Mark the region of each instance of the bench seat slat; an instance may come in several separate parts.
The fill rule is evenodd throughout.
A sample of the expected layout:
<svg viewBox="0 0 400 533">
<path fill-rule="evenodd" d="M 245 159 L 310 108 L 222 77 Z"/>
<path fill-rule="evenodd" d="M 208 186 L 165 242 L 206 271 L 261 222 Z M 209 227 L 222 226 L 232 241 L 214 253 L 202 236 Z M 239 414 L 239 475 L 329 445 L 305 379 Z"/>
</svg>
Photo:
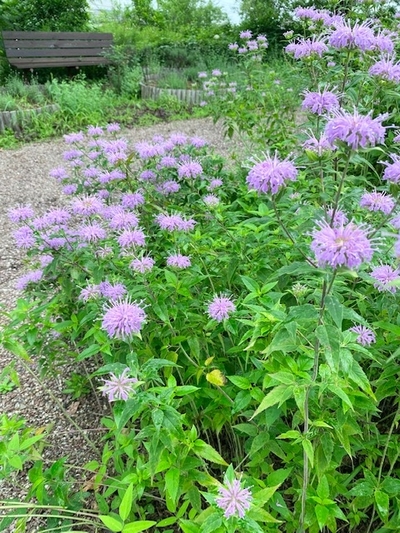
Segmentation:
<svg viewBox="0 0 400 533">
<path fill-rule="evenodd" d="M 10 58 L 10 64 L 18 68 L 38 68 L 51 67 L 74 66 L 83 66 L 98 65 L 102 64 L 106 65 L 111 62 L 105 58 L 96 56 L 94 57 L 68 58 Z"/>
<path fill-rule="evenodd" d="M 15 57 L 26 58 L 33 57 L 31 58 L 41 57 L 39 58 L 64 57 L 101 56 L 107 49 L 99 48 L 93 48 L 89 49 L 20 49 L 16 49 L 8 50 L 7 55 L 10 60 Z"/>
</svg>

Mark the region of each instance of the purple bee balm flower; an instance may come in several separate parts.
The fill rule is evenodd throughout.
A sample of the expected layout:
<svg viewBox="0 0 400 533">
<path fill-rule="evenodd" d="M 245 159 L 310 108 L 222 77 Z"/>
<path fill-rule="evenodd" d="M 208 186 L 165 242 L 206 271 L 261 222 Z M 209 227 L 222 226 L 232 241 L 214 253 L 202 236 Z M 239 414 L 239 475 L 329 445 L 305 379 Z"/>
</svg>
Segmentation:
<svg viewBox="0 0 400 533">
<path fill-rule="evenodd" d="M 66 161 L 72 161 L 75 159 L 77 159 L 83 155 L 82 151 L 75 149 L 70 149 L 72 150 L 68 150 L 63 153 L 63 156 Z"/>
<path fill-rule="evenodd" d="M 114 133 L 120 131 L 120 125 L 117 123 L 111 123 L 106 126 L 106 128 L 108 133 Z"/>
<path fill-rule="evenodd" d="M 223 185 L 223 181 L 220 179 L 216 178 L 212 180 L 211 180 L 207 188 L 210 192 L 211 191 Z"/>
<path fill-rule="evenodd" d="M 179 178 L 195 178 L 199 176 L 203 173 L 203 169 L 200 163 L 199 163 L 195 161 L 188 161 L 190 162 L 183 163 L 179 165 L 178 170 L 178 174 Z"/>
<path fill-rule="evenodd" d="M 388 265 L 381 265 L 372 270 L 371 275 L 375 280 L 374 287 L 378 289 L 380 292 L 387 291 L 393 293 L 397 291 L 398 287 L 392 285 L 392 282 L 396 280 L 400 280 L 399 273 L 399 269 L 394 269 Z"/>
<path fill-rule="evenodd" d="M 54 259 L 52 255 L 48 254 L 45 254 L 38 257 L 41 267 L 44 268 L 50 264 L 53 260 Z"/>
<path fill-rule="evenodd" d="M 267 155 L 265 160 L 258 163 L 251 169 L 246 179 L 246 181 L 251 189 L 253 189 L 259 192 L 276 194 L 287 181 L 294 181 L 297 176 L 297 170 L 293 164 L 293 163 L 287 160 L 280 160 L 275 153 L 273 158 Z"/>
<path fill-rule="evenodd" d="M 373 31 L 370 26 L 370 23 L 366 22 L 360 23 L 356 22 L 352 28 L 351 22 L 342 20 L 335 24 L 335 29 L 329 37 L 329 44 L 335 48 L 341 49 L 342 48 L 357 48 L 363 51 L 371 50 L 375 47 L 376 41 Z"/>
<path fill-rule="evenodd" d="M 156 221 L 160 228 L 171 232 L 176 230 L 181 231 L 189 231 L 193 229 L 196 223 L 193 219 L 185 220 L 179 215 L 167 215 L 161 214 L 156 217 Z"/>
<path fill-rule="evenodd" d="M 212 194 L 210 194 L 203 197 L 203 200 L 206 205 L 210 207 L 214 207 L 218 205 L 220 202 L 219 198 L 216 196 Z"/>
<path fill-rule="evenodd" d="M 141 180 L 146 181 L 154 181 L 156 178 L 157 177 L 155 173 L 151 170 L 146 170 L 142 172 L 141 172 L 140 176 L 139 176 Z"/>
<path fill-rule="evenodd" d="M 207 76 L 207 72 L 203 71 L 199 72 L 198 73 L 198 78 L 207 78 L 208 74 Z"/>
<path fill-rule="evenodd" d="M 89 167 L 83 170 L 83 175 L 87 178 L 94 178 L 98 177 L 101 173 L 101 171 L 99 168 L 95 167 Z"/>
<path fill-rule="evenodd" d="M 400 214 L 398 214 L 390 221 L 391 225 L 396 229 L 400 230 Z"/>
<path fill-rule="evenodd" d="M 392 160 L 392 163 L 382 162 L 383 165 L 386 165 L 386 169 L 384 171 L 382 178 L 383 180 L 387 180 L 395 184 L 399 183 L 400 179 L 400 156 L 394 154 L 390 156 Z"/>
<path fill-rule="evenodd" d="M 212 76 L 218 77 L 222 75 L 222 72 L 218 69 L 214 69 L 213 71 L 212 69 L 212 73 L 211 71 Z"/>
<path fill-rule="evenodd" d="M 172 194 L 177 193 L 180 189 L 181 188 L 180 184 L 172 180 L 167 180 L 156 187 L 157 192 L 158 192 L 166 196 Z"/>
<path fill-rule="evenodd" d="M 218 489 L 220 496 L 216 498 L 216 503 L 218 507 L 224 511 L 225 518 L 235 517 L 244 518 L 246 512 L 250 507 L 252 500 L 251 492 L 246 488 L 242 488 L 241 484 L 239 480 L 233 480 L 232 482 L 228 481 L 225 486 Z"/>
<path fill-rule="evenodd" d="M 89 126 L 87 131 L 88 135 L 93 137 L 96 136 L 100 136 L 104 134 L 104 132 L 102 128 L 97 126 Z"/>
<path fill-rule="evenodd" d="M 228 45 L 228 49 L 234 51 L 238 50 L 239 46 L 237 43 L 231 43 Z"/>
<path fill-rule="evenodd" d="M 77 190 L 78 189 L 77 185 L 73 184 L 70 184 L 63 187 L 63 193 L 67 195 L 71 195 L 75 193 Z"/>
<path fill-rule="evenodd" d="M 395 47 L 395 43 L 393 39 L 396 39 L 396 33 L 389 33 L 381 31 L 375 36 L 374 49 L 382 53 L 386 53 L 393 54 Z"/>
<path fill-rule="evenodd" d="M 44 218 L 46 218 L 48 222 L 48 224 L 52 225 L 57 224 L 64 224 L 70 220 L 71 216 L 71 215 L 67 210 L 63 209 L 56 209 L 51 211 L 50 211 L 45 214 Z"/>
<path fill-rule="evenodd" d="M 139 229 L 133 230 L 124 230 L 121 234 L 117 239 L 119 244 L 122 248 L 128 248 L 138 246 L 145 246 L 145 235 L 143 231 Z"/>
<path fill-rule="evenodd" d="M 125 340 L 129 339 L 133 335 L 139 333 L 146 319 L 146 313 L 139 305 L 126 298 L 118 301 L 113 301 L 106 309 L 106 311 L 103 317 L 102 327 L 107 333 L 110 338 L 113 338 Z"/>
<path fill-rule="evenodd" d="M 107 234 L 103 227 L 102 227 L 97 223 L 93 223 L 82 226 L 78 229 L 78 235 L 86 242 L 92 243 L 106 238 Z"/>
<path fill-rule="evenodd" d="M 182 146 L 186 144 L 188 139 L 186 135 L 180 132 L 176 132 L 171 134 L 169 139 L 171 143 L 175 146 Z"/>
<path fill-rule="evenodd" d="M 391 213 L 395 205 L 395 201 L 392 196 L 386 194 L 375 191 L 370 193 L 366 193 L 361 197 L 360 204 L 361 207 L 364 207 L 371 211 L 380 211 L 387 215 Z"/>
<path fill-rule="evenodd" d="M 370 75 L 379 77 L 396 83 L 400 83 L 400 62 L 395 62 L 394 57 L 390 58 L 386 57 L 386 58 L 381 59 L 371 66 L 369 70 Z"/>
<path fill-rule="evenodd" d="M 137 227 L 139 223 L 139 219 L 134 213 L 121 211 L 121 212 L 115 214 L 111 219 L 109 223 L 110 228 L 114 230 L 120 230 L 132 228 Z"/>
<path fill-rule="evenodd" d="M 339 107 L 339 100 L 337 96 L 333 92 L 327 91 L 312 92 L 308 91 L 305 95 L 302 105 L 303 110 L 308 110 L 315 114 L 320 115 L 326 112 L 329 112 Z"/>
<path fill-rule="evenodd" d="M 33 231 L 30 227 L 26 226 L 21 227 L 12 233 L 16 242 L 16 247 L 24 249 L 29 249 L 33 247 L 36 242 L 35 237 Z"/>
<path fill-rule="evenodd" d="M 234 303 L 228 297 L 220 295 L 221 296 L 215 296 L 214 298 L 208 306 L 208 314 L 210 318 L 214 319 L 219 322 L 221 322 L 225 319 L 229 318 L 229 314 L 235 311 L 236 307 Z"/>
<path fill-rule="evenodd" d="M 333 144 L 336 141 L 341 141 L 345 143 L 351 148 L 355 150 L 361 147 L 374 146 L 379 143 L 384 142 L 386 128 L 382 125 L 382 121 L 387 118 L 384 114 L 373 119 L 370 112 L 368 115 L 360 115 L 356 109 L 353 113 L 349 113 L 343 110 L 334 110 L 332 119 L 327 122 L 325 129 L 325 135 L 329 143 Z"/>
<path fill-rule="evenodd" d="M 43 270 L 35 270 L 26 274 L 17 280 L 15 287 L 18 290 L 23 290 L 27 287 L 29 283 L 35 283 L 39 282 L 42 278 L 43 274 Z"/>
<path fill-rule="evenodd" d="M 60 167 L 52 169 L 49 173 L 50 177 L 57 179 L 57 181 L 61 181 L 68 178 L 68 174 L 65 168 L 61 167 Z"/>
<path fill-rule="evenodd" d="M 162 157 L 158 165 L 158 168 L 172 168 L 176 167 L 177 163 L 177 161 L 175 157 L 171 156 L 166 156 Z"/>
<path fill-rule="evenodd" d="M 368 346 L 376 342 L 376 338 L 374 333 L 373 332 L 373 331 L 366 327 L 361 325 L 356 325 L 358 326 L 354 326 L 348 330 L 358 334 L 358 337 L 356 338 L 356 342 L 364 346 Z"/>
<path fill-rule="evenodd" d="M 10 210 L 8 214 L 9 218 L 11 222 L 16 223 L 22 222 L 34 217 L 34 211 L 29 204 L 25 206 L 22 206 L 16 207 Z"/>
<path fill-rule="evenodd" d="M 322 57 L 323 54 L 328 51 L 328 47 L 324 41 L 314 37 L 313 39 L 300 39 L 296 42 L 290 44 L 286 46 L 285 51 L 293 54 L 295 59 L 299 59 L 307 57 L 316 56 Z"/>
<path fill-rule="evenodd" d="M 64 141 L 68 144 L 78 143 L 84 141 L 84 135 L 82 131 L 79 131 L 81 132 L 64 135 Z"/>
<path fill-rule="evenodd" d="M 337 148 L 329 142 L 323 133 L 318 140 L 312 132 L 302 146 L 307 150 L 309 150 L 315 153 L 320 157 L 326 152 L 332 151 Z"/>
<path fill-rule="evenodd" d="M 88 196 L 77 198 L 72 201 L 71 208 L 74 213 L 78 215 L 88 216 L 97 214 L 101 213 L 103 208 L 104 208 L 104 204 L 102 200 L 96 196 L 92 196 L 88 195 Z"/>
<path fill-rule="evenodd" d="M 102 296 L 111 300 L 117 300 L 123 297 L 127 292 L 126 287 L 121 283 L 112 284 L 107 281 L 99 284 L 99 288 Z"/>
<path fill-rule="evenodd" d="M 56 250 L 60 249 L 66 245 L 67 241 L 64 237 L 50 237 L 45 235 L 43 238 L 46 247 Z"/>
<path fill-rule="evenodd" d="M 176 268 L 183 269 L 187 268 L 191 266 L 191 262 L 190 257 L 179 254 L 173 254 L 175 255 L 170 255 L 167 259 L 167 266 L 175 267 Z"/>
<path fill-rule="evenodd" d="M 200 137 L 191 137 L 189 141 L 192 146 L 196 148 L 202 148 L 208 145 L 208 142 L 204 139 Z"/>
<path fill-rule="evenodd" d="M 251 39 L 253 35 L 251 30 L 246 30 L 241 32 L 240 31 L 239 37 L 242 39 Z"/>
<path fill-rule="evenodd" d="M 145 199 L 142 193 L 138 192 L 134 193 L 127 193 L 122 195 L 121 200 L 122 207 L 134 209 L 138 207 L 139 205 L 143 205 L 145 203 Z"/>
<path fill-rule="evenodd" d="M 373 251 L 370 240 L 368 238 L 368 231 L 361 226 L 357 226 L 353 222 L 337 227 L 332 227 L 325 221 L 316 222 L 320 229 L 312 231 L 313 240 L 311 247 L 315 254 L 319 266 L 324 266 L 328 265 L 334 268 L 344 266 L 352 269 L 360 266 L 363 261 L 370 261 L 373 255 Z"/>
<path fill-rule="evenodd" d="M 89 284 L 86 288 L 82 289 L 79 296 L 79 300 L 86 302 L 90 300 L 95 299 L 101 296 L 101 292 L 100 287 L 99 285 L 91 284 Z"/>
<path fill-rule="evenodd" d="M 140 142 L 135 144 L 135 149 L 138 155 L 141 159 L 149 159 L 161 154 L 160 153 L 160 147 L 156 145 L 151 144 L 147 142 Z"/>
<path fill-rule="evenodd" d="M 151 271 L 153 269 L 155 262 L 152 258 L 148 256 L 144 256 L 144 257 L 135 259 L 130 263 L 130 267 L 136 272 L 139 273 L 144 274 Z"/>
<path fill-rule="evenodd" d="M 103 395 L 107 396 L 109 401 L 111 402 L 119 400 L 127 401 L 131 394 L 135 392 L 133 386 L 133 385 L 139 381 L 135 378 L 128 377 L 130 369 L 126 368 L 118 378 L 114 373 L 110 373 L 110 379 L 104 381 L 104 385 L 100 387 L 101 392 L 102 390 Z"/>
<path fill-rule="evenodd" d="M 344 225 L 348 223 L 348 218 L 344 212 L 342 210 L 338 209 L 337 209 L 334 214 L 334 211 L 332 207 L 327 210 L 327 216 L 331 226 L 336 227 L 344 226 Z M 334 217 L 334 219 L 332 222 L 332 217 Z"/>
</svg>

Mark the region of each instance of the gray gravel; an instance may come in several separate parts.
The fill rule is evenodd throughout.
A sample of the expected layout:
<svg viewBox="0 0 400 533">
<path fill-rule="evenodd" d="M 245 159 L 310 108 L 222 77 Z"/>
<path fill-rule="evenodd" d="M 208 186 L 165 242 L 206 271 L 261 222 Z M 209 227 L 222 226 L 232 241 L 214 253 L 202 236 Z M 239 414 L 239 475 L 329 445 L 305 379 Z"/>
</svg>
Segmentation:
<svg viewBox="0 0 400 533">
<path fill-rule="evenodd" d="M 107 411 L 107 406 L 95 393 L 84 397 L 75 402 L 62 392 L 69 369 L 65 368 L 61 375 L 51 379 L 35 379 L 27 368 L 23 367 L 16 357 L 0 347 L 0 373 L 6 365 L 15 361 L 21 386 L 7 393 L 0 393 L 0 414 L 17 415 L 24 417 L 28 426 L 35 428 L 52 425 L 43 456 L 47 464 L 60 457 L 67 456 L 69 464 L 79 467 L 95 457 L 95 453 L 72 424 L 63 414 L 59 404 L 69 411 L 72 419 L 83 429 L 90 440 L 97 443 L 101 434 L 100 419 Z M 60 187 L 56 181 L 48 176 L 52 168 L 64 165 L 62 154 L 66 147 L 62 139 L 50 141 L 29 144 L 17 149 L 0 151 L 0 225 L 2 237 L 0 241 L 0 303 L 5 311 L 14 307 L 18 294 L 15 288 L 15 282 L 24 272 L 24 256 L 15 246 L 11 235 L 13 228 L 7 217 L 8 210 L 18 204 L 31 204 L 38 215 L 51 208 L 62 204 L 63 198 Z M 244 152 L 241 142 L 224 140 L 220 128 L 207 119 L 196 119 L 152 126 L 133 130 L 126 130 L 120 133 L 132 144 L 142 140 L 151 140 L 154 135 L 166 135 L 178 131 L 192 136 L 202 136 L 222 154 L 232 159 L 232 153 Z M 25 497 L 28 485 L 24 471 L 12 479 L 0 482 L 0 500 L 14 498 L 21 501 Z M 40 523 L 31 520 L 27 526 L 27 532 L 40 531 Z M 73 473 L 78 487 L 82 487 L 81 471 L 77 470 Z M 37 366 L 33 361 L 28 367 L 37 375 Z M 5 317 L 0 315 L 0 325 L 6 321 Z M 99 443 L 99 453 L 102 447 Z"/>
</svg>

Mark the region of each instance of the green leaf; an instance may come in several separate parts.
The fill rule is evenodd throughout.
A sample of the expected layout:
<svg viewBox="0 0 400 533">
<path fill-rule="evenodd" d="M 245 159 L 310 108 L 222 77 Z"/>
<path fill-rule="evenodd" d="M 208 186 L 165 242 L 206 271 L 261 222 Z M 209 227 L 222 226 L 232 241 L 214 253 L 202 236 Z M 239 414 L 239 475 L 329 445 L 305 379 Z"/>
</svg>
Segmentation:
<svg viewBox="0 0 400 533">
<path fill-rule="evenodd" d="M 124 526 L 123 523 L 119 517 L 116 518 L 116 517 L 108 515 L 99 515 L 100 520 L 102 521 L 105 526 L 113 532 L 117 533 L 122 531 Z"/>
<path fill-rule="evenodd" d="M 303 439 L 302 441 L 302 445 L 305 452 L 307 456 L 311 466 L 312 468 L 314 464 L 314 451 L 313 446 L 310 440 L 306 439 Z"/>
<path fill-rule="evenodd" d="M 344 306 L 340 303 L 338 299 L 331 295 L 327 295 L 325 300 L 326 310 L 333 320 L 338 328 L 341 330 L 342 329 L 343 315 L 343 308 Z"/>
<path fill-rule="evenodd" d="M 301 435 L 301 433 L 297 430 L 290 430 L 281 434 L 276 437 L 278 439 L 296 439 L 300 437 Z"/>
<path fill-rule="evenodd" d="M 260 288 L 257 282 L 254 280 L 246 276 L 242 275 L 240 275 L 240 277 L 243 283 L 250 292 L 258 293 L 260 292 Z"/>
<path fill-rule="evenodd" d="M 253 495 L 253 497 L 254 505 L 258 507 L 263 507 L 265 503 L 267 503 L 279 487 L 281 485 L 277 485 L 272 487 L 267 487 L 263 489 L 262 489 Z"/>
<path fill-rule="evenodd" d="M 133 484 L 131 483 L 126 490 L 126 491 L 122 499 L 119 509 L 119 514 L 122 520 L 125 521 L 128 517 L 132 507 L 133 499 Z"/>
<path fill-rule="evenodd" d="M 330 513 L 328 508 L 323 506 L 319 504 L 316 504 L 315 508 L 315 512 L 320 530 L 326 525 L 329 518 Z"/>
<path fill-rule="evenodd" d="M 247 378 L 239 376 L 227 376 L 227 379 L 240 389 L 246 390 L 250 388 L 251 387 L 251 383 Z"/>
<path fill-rule="evenodd" d="M 92 356 L 96 355 L 100 350 L 100 346 L 97 344 L 93 344 L 81 352 L 80 352 L 77 358 L 76 359 L 77 361 L 81 361 Z"/>
<path fill-rule="evenodd" d="M 378 513 L 382 521 L 385 522 L 387 521 L 389 512 L 389 496 L 385 492 L 378 490 L 376 490 L 374 495 Z"/>
<path fill-rule="evenodd" d="M 201 530 L 200 528 L 201 533 L 215 533 L 215 532 L 222 524 L 222 520 L 221 516 L 217 513 L 212 513 L 214 514 L 209 515 L 206 519 L 201 526 Z"/>
<path fill-rule="evenodd" d="M 200 533 L 200 526 L 191 521 L 182 519 L 179 521 L 179 525 L 183 532 L 184 533 Z"/>
<path fill-rule="evenodd" d="M 346 393 L 339 387 L 333 384 L 329 384 L 328 387 L 329 390 L 343 400 L 344 403 L 352 410 L 354 410 L 351 401 Z"/>
<path fill-rule="evenodd" d="M 317 488 L 317 493 L 319 497 L 323 500 L 329 498 L 330 491 L 329 490 L 329 484 L 327 479 L 325 475 L 321 478 Z"/>
<path fill-rule="evenodd" d="M 122 533 L 139 533 L 156 525 L 158 523 L 154 521 L 145 520 L 143 521 L 138 521 L 129 523 L 124 526 L 122 530 Z"/>
<path fill-rule="evenodd" d="M 214 463 L 219 464 L 226 466 L 228 465 L 219 453 L 211 446 L 200 439 L 197 439 L 194 444 L 193 449 L 194 453 L 199 456 Z"/>
<path fill-rule="evenodd" d="M 292 388 L 285 385 L 279 385 L 271 390 L 264 398 L 250 420 L 268 408 L 278 403 L 281 404 L 292 396 L 293 392 Z"/>
<path fill-rule="evenodd" d="M 175 513 L 178 496 L 178 493 L 180 481 L 180 471 L 177 467 L 172 467 L 165 473 L 165 487 L 167 495 L 170 501 L 170 511 Z"/>
<path fill-rule="evenodd" d="M 28 353 L 25 349 L 22 344 L 16 341 L 7 340 L 2 343 L 4 348 L 14 354 L 28 362 L 31 362 L 31 360 Z"/>
</svg>

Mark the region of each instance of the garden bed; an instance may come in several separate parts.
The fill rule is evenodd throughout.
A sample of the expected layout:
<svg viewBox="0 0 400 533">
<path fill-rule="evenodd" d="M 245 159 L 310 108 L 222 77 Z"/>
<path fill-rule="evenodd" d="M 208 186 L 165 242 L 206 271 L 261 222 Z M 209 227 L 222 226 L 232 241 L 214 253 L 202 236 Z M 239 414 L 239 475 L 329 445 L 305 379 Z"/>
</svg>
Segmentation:
<svg viewBox="0 0 400 533">
<path fill-rule="evenodd" d="M 22 125 L 27 122 L 31 121 L 34 116 L 44 113 L 53 113 L 57 112 L 61 108 L 56 104 L 49 104 L 44 106 L 35 108 L 27 109 L 21 109 L 10 111 L 0 111 L 0 134 L 7 129 L 10 129 L 16 132 L 21 131 Z"/>
</svg>

